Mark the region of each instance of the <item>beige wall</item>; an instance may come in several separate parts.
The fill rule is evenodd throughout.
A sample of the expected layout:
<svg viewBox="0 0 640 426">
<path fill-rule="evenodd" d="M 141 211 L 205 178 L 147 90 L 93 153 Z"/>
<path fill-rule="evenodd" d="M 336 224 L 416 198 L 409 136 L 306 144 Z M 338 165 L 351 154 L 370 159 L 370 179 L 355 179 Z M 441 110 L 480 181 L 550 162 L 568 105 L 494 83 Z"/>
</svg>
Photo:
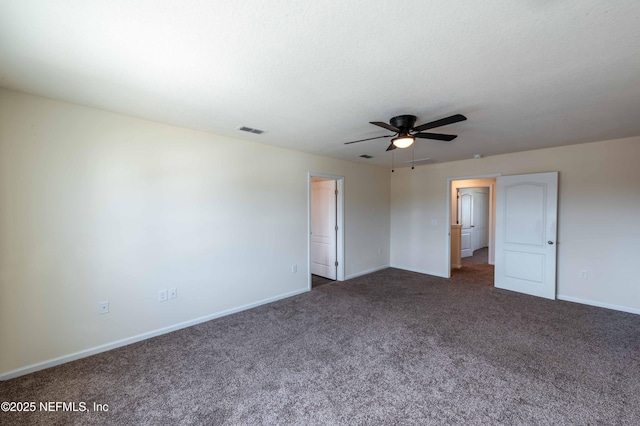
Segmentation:
<svg viewBox="0 0 640 426">
<path fill-rule="evenodd" d="M 634 266 L 637 262 L 640 222 L 638 218 L 640 210 L 640 137 L 531 151 L 449 163 L 421 166 L 413 170 L 401 169 L 392 174 L 391 241 L 391 266 L 442 276 L 446 276 L 446 214 L 447 178 L 478 176 L 494 174 L 510 175 L 554 171 L 559 171 L 559 209 L 557 291 L 559 298 L 640 313 L 640 288 Z M 588 270 L 588 280 L 580 279 L 577 272 L 582 269 Z M 438 227 L 431 225 L 432 218 L 439 221 Z"/>
<path fill-rule="evenodd" d="M 320 157 L 156 123 L 116 114 L 0 89 L 0 361 L 0 374 L 60 358 L 66 359 L 190 322 L 307 290 L 308 286 L 308 176 L 310 172 L 344 176 L 345 208 L 345 273 L 347 277 L 389 265 L 389 237 L 390 173 L 386 169 Z M 158 303 L 159 289 L 178 288 L 178 299 Z M 109 300 L 111 313 L 98 315 L 98 302 Z M 291 273 L 291 264 L 298 264 L 298 273 Z"/>
<path fill-rule="evenodd" d="M 345 273 L 347 277 L 388 266 L 390 249 L 392 266 L 446 276 L 446 210 L 447 178 L 487 175 L 559 171 L 558 294 L 561 298 L 640 312 L 640 287 L 633 266 L 636 261 L 640 227 L 637 217 L 640 210 L 640 138 L 617 140 L 402 169 L 392 174 L 386 169 L 314 156 L 170 126 L 0 89 L 0 343 L 0 377 L 76 357 L 197 321 L 308 289 L 308 172 L 345 176 Z M 158 289 L 178 287 L 178 299 L 158 303 Z M 96 305 L 109 299 L 111 313 L 99 316 Z M 577 278 L 580 268 L 590 271 L 587 281 Z M 290 273 L 293 264 L 298 264 L 298 274 Z"/>
</svg>

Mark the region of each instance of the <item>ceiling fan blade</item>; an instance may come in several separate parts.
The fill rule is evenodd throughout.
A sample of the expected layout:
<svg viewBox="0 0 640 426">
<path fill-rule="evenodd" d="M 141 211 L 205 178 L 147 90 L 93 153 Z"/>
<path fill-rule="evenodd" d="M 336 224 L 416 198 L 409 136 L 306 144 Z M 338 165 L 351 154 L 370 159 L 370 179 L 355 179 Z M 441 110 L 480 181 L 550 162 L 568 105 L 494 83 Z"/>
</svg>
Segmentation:
<svg viewBox="0 0 640 426">
<path fill-rule="evenodd" d="M 466 120 L 467 118 L 461 114 L 457 114 L 452 116 L 431 122 L 420 125 L 413 128 L 412 130 L 418 132 L 434 128 L 451 124 Z"/>
<path fill-rule="evenodd" d="M 413 135 L 414 137 L 418 138 L 429 139 L 445 141 L 450 141 L 456 138 L 458 136 L 456 135 L 451 135 L 435 133 L 418 133 Z"/>
<path fill-rule="evenodd" d="M 382 127 L 393 132 L 399 133 L 402 131 L 401 130 L 389 124 L 382 122 L 370 122 L 370 124 L 373 124 L 377 126 Z"/>
<path fill-rule="evenodd" d="M 392 142 L 387 149 L 386 150 L 386 151 L 390 151 L 395 149 L 397 148 Z"/>
<path fill-rule="evenodd" d="M 359 142 L 382 138 L 386 138 L 394 136 L 395 135 L 387 135 L 383 136 L 375 137 L 365 139 L 348 142 L 344 143 L 345 144 L 351 144 Z"/>
</svg>

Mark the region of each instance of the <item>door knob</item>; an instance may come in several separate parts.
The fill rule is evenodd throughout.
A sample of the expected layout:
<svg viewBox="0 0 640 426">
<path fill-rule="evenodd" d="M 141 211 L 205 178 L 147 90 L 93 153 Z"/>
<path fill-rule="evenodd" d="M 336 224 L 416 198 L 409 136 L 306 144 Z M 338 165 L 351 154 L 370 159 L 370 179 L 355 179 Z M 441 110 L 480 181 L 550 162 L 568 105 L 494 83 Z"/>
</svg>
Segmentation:
<svg viewBox="0 0 640 426">
<path fill-rule="evenodd" d="M 550 245 L 551 245 L 555 244 L 551 241 L 548 241 L 549 246 Z"/>
</svg>

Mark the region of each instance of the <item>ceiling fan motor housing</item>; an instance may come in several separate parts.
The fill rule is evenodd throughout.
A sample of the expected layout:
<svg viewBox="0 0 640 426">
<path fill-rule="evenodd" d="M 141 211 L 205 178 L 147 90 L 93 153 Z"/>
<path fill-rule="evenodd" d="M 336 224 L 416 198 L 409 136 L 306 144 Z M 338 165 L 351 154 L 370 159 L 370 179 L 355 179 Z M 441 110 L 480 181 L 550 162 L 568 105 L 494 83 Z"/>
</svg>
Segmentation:
<svg viewBox="0 0 640 426">
<path fill-rule="evenodd" d="M 402 115 L 394 117 L 389 121 L 391 125 L 399 129 L 404 133 L 408 133 L 414 127 L 417 117 L 412 115 Z"/>
</svg>

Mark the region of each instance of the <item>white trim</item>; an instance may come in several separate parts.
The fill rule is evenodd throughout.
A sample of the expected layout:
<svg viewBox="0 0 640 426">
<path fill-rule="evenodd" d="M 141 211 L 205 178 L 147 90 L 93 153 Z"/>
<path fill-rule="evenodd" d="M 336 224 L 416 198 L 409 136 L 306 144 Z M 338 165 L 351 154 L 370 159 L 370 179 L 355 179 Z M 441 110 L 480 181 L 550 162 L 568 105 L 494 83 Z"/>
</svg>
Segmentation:
<svg viewBox="0 0 640 426">
<path fill-rule="evenodd" d="M 443 278 L 449 278 L 451 277 L 442 274 L 431 271 L 428 271 L 420 269 L 414 268 L 395 265 L 391 265 L 390 267 L 407 271 L 412 272 Z"/>
<path fill-rule="evenodd" d="M 495 178 L 503 176 L 501 173 L 496 173 L 492 174 L 474 175 L 469 176 L 453 177 L 446 178 L 449 180 L 467 180 L 484 179 L 488 179 Z"/>
<path fill-rule="evenodd" d="M 386 265 L 384 266 L 378 267 L 364 271 L 349 275 L 350 276 L 345 277 L 345 280 L 356 278 L 362 276 L 376 272 L 382 270 L 387 269 L 391 266 L 387 265 Z"/>
<path fill-rule="evenodd" d="M 308 172 L 307 182 L 308 190 L 308 228 L 307 235 L 308 239 L 307 250 L 307 257 L 308 285 L 309 291 L 312 287 L 311 268 L 311 178 L 314 177 L 335 180 L 337 184 L 338 195 L 336 200 L 337 204 L 337 223 L 338 229 L 336 247 L 336 258 L 338 265 L 336 272 L 336 281 L 345 281 L 345 268 L 344 255 L 345 251 L 344 246 L 344 192 L 345 180 L 344 176 L 332 175 L 312 172 Z"/>
<path fill-rule="evenodd" d="M 337 259 L 339 263 L 337 270 L 337 281 L 344 281 L 345 275 L 344 237 L 344 182 L 344 178 L 336 179 L 338 192 L 337 203 L 337 225 L 339 230 L 337 237 Z"/>
<path fill-rule="evenodd" d="M 559 300 L 565 301 L 587 305 L 592 306 L 614 310 L 624 312 L 635 314 L 640 314 L 640 309 L 621 306 L 619 305 L 614 305 L 595 301 L 577 298 L 558 294 L 556 297 L 558 301 Z"/>
<path fill-rule="evenodd" d="M 137 335 L 102 345 L 59 357 L 13 370 L 0 374 L 0 381 L 4 381 L 41 370 L 59 365 L 90 356 L 135 343 L 151 338 L 185 328 L 253 308 L 304 293 L 310 290 L 304 288 L 238 307 L 229 309 L 216 313 L 204 316 L 170 326 Z"/>
</svg>

